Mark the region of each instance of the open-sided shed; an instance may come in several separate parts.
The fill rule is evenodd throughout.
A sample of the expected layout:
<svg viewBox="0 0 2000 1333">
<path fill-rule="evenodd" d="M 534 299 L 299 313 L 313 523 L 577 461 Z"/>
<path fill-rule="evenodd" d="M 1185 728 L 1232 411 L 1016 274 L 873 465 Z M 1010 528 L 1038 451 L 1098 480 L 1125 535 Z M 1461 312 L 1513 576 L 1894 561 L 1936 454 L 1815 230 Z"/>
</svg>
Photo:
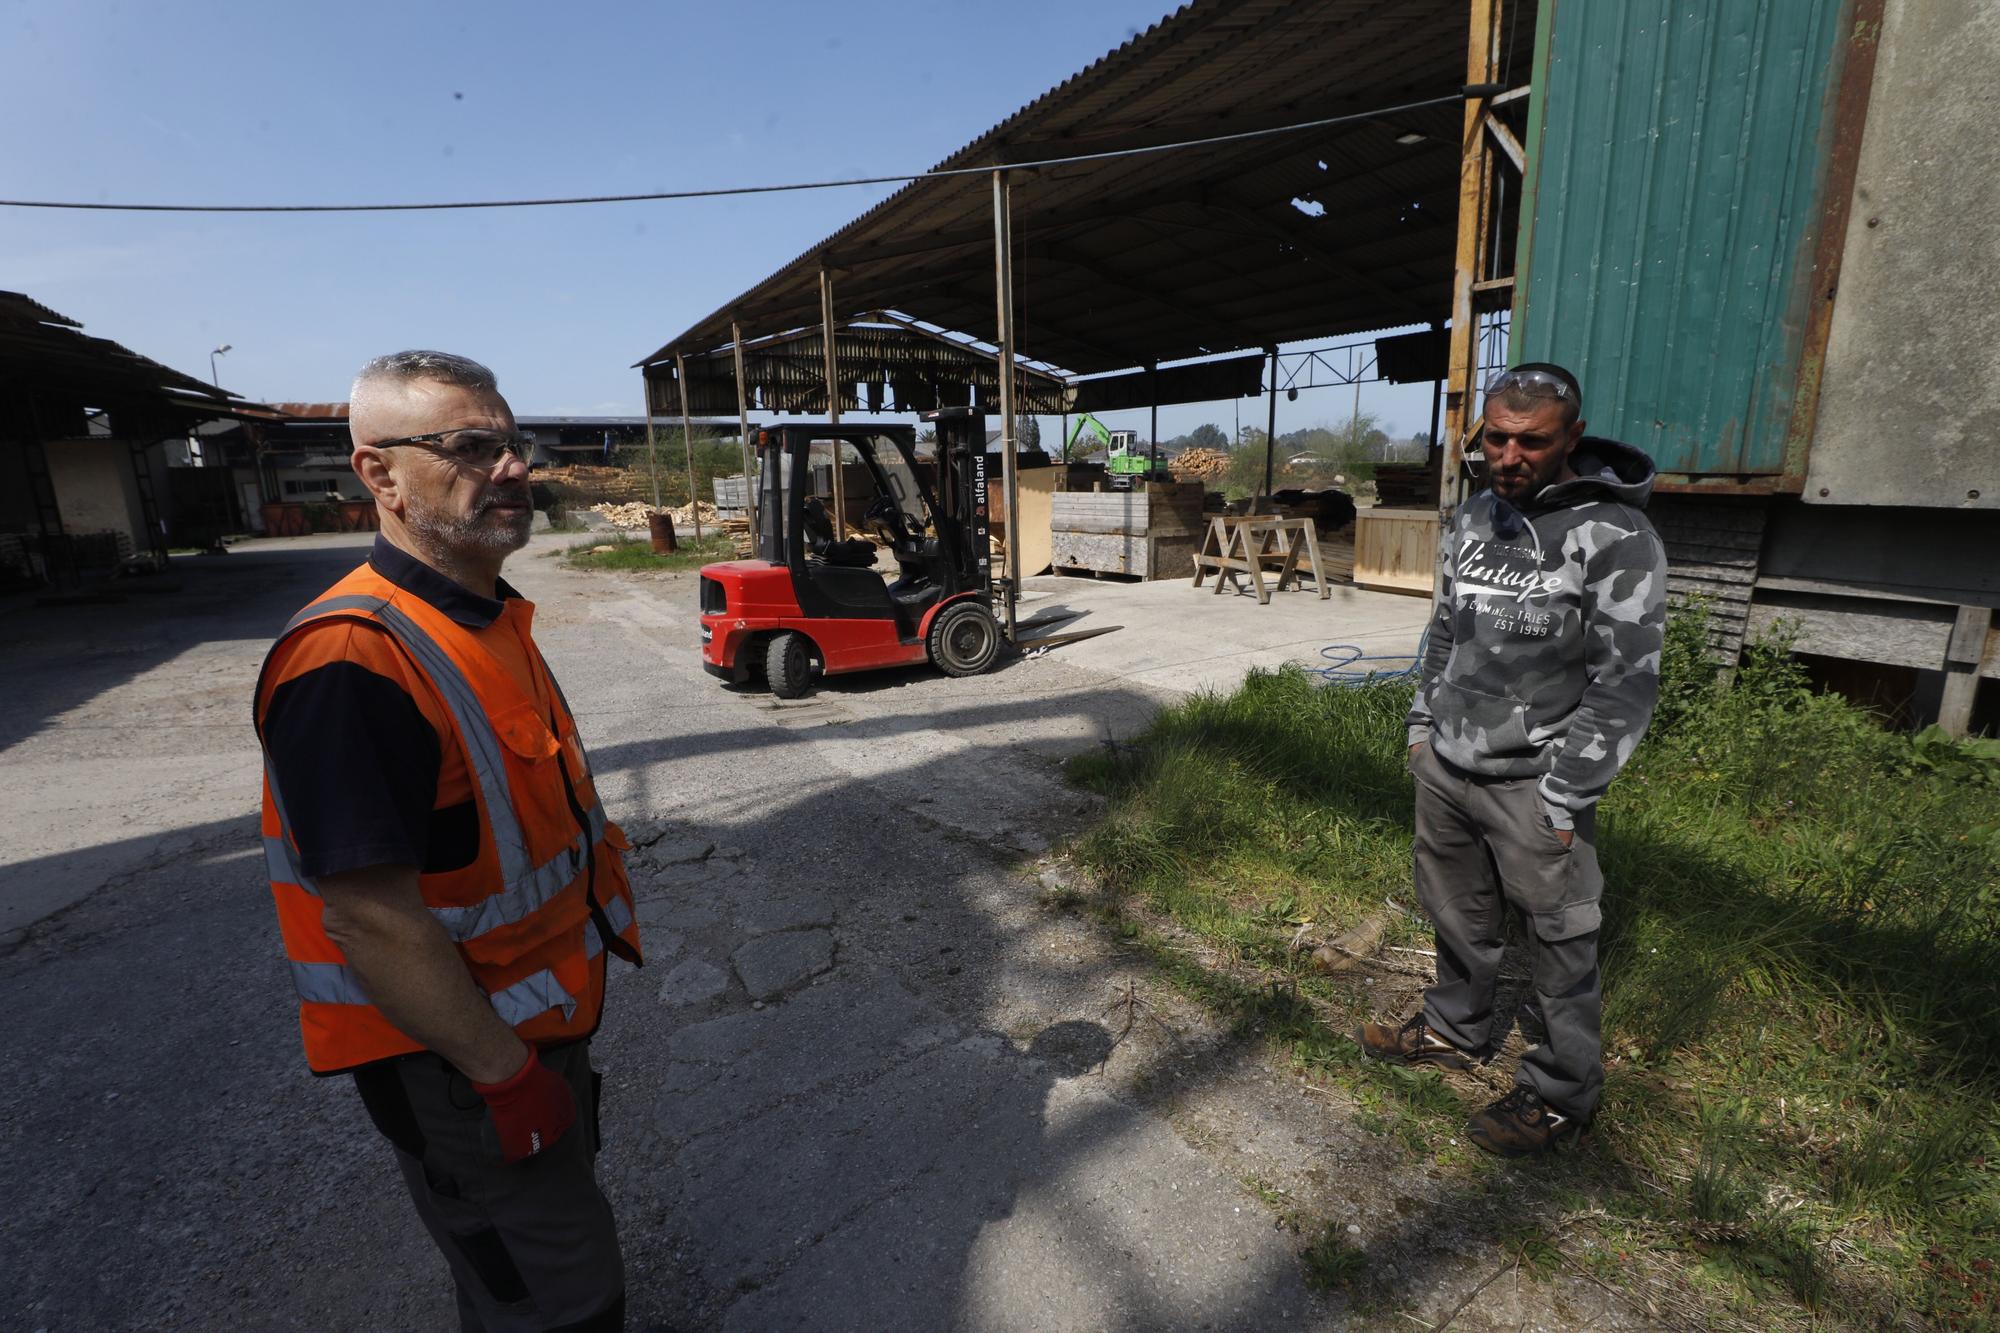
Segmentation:
<svg viewBox="0 0 2000 1333">
<path fill-rule="evenodd" d="M 1443 319 L 1452 302 L 1468 16 L 1463 0 L 1205 0 L 1187 5 L 944 159 L 936 171 L 1010 167 L 1015 343 L 1019 353 L 1081 375 L 1319 337 Z M 976 173 L 916 180 L 664 344 L 640 364 L 650 367 L 730 343 L 732 322 L 750 336 L 821 323 L 824 274 L 835 317 L 884 308 L 996 342 L 993 191 L 988 176 Z M 1505 35 L 1502 70 L 1526 70 L 1532 50 L 1533 15 L 1521 15 Z M 1205 146 L 1091 160 L 1090 155 L 1232 135 L 1248 136 Z M 1313 121 L 1335 122 L 1276 134 L 1269 131 Z"/>
<path fill-rule="evenodd" d="M 115 342 L 84 333 L 81 324 L 19 293 L 0 291 L 0 479 L 0 535 L 23 562 L 53 581 L 68 581 L 82 565 L 109 563 L 143 551 L 164 558 L 168 480 L 162 442 L 185 439 L 196 424 L 219 419 L 275 420 L 279 414 L 138 354 Z"/>
</svg>

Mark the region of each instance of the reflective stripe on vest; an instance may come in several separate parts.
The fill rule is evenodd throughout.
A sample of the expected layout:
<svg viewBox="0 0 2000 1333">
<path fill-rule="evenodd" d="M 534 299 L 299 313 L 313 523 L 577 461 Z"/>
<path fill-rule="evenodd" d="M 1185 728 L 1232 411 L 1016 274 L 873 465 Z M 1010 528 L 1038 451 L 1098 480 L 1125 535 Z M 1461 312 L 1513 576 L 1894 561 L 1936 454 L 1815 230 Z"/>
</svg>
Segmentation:
<svg viewBox="0 0 2000 1333">
<path fill-rule="evenodd" d="M 577 1003 L 559 983 L 551 970 L 543 969 L 489 996 L 498 1015 L 512 1027 L 552 1008 L 563 1008 L 566 1020 L 572 1016 Z M 291 962 L 290 967 L 300 1000 L 313 1003 L 367 1006 L 372 1003 L 349 968 L 342 964 Z M 605 917 L 615 932 L 621 934 L 633 924 L 633 910 L 621 896 L 604 905 Z M 605 949 L 595 919 L 587 919 L 584 926 L 586 960 L 595 960 Z"/>
<path fill-rule="evenodd" d="M 462 944 L 488 932 L 525 919 L 550 901 L 585 868 L 590 848 L 603 837 L 607 817 L 597 803 L 585 812 L 585 827 L 571 843 L 545 863 L 533 867 L 514 809 L 497 738 L 474 691 L 447 653 L 419 625 L 384 599 L 356 594 L 324 599 L 302 610 L 286 627 L 286 633 L 323 616 L 352 611 L 367 613 L 380 622 L 416 659 L 445 701 L 464 740 L 469 765 L 479 787 L 501 864 L 503 888 L 475 905 L 428 908 L 454 942 Z M 275 882 L 292 884 L 319 896 L 297 860 L 290 824 L 267 760 L 267 779 L 281 827 L 280 835 L 264 838 L 268 874 Z"/>
</svg>

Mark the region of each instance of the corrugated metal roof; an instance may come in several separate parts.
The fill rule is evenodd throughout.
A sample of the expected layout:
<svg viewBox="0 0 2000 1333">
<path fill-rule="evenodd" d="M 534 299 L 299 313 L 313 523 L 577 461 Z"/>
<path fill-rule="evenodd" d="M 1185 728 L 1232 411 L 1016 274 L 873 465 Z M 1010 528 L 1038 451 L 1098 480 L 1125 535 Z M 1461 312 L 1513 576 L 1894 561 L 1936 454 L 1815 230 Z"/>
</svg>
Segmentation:
<svg viewBox="0 0 2000 1333">
<path fill-rule="evenodd" d="M 891 313 L 874 312 L 838 326 L 834 340 L 843 384 L 843 412 L 910 412 L 996 401 L 999 387 L 998 354 L 992 349 L 911 324 Z M 815 326 L 744 341 L 743 356 L 748 399 L 753 410 L 825 415 L 827 408 L 824 333 Z M 734 415 L 737 399 L 733 351 L 725 349 L 686 356 L 690 402 L 696 414 Z M 1058 413 L 1064 410 L 1062 381 L 1045 371 L 1022 366 L 1017 377 L 1024 412 Z M 673 361 L 647 366 L 645 379 L 653 413 L 674 417 L 682 410 L 680 386 Z"/>
<path fill-rule="evenodd" d="M 1268 138 L 1013 173 L 1017 343 L 1021 353 L 1081 374 L 1445 317 L 1454 256 L 1460 110 L 1449 105 Z M 1177 11 L 948 157 L 936 169 L 992 165 L 1192 139 L 1365 111 L 1454 93 L 1464 82 L 1468 19 L 1462 0 L 1200 0 Z M 837 316 L 885 308 L 988 339 L 995 335 L 990 182 L 978 176 L 914 181 L 644 359 L 646 365 L 726 344 L 733 314 L 751 335 L 819 323 L 818 270 L 832 270 Z M 1534 24 L 1524 19 L 1514 37 L 1512 68 L 1527 72 Z"/>
<path fill-rule="evenodd" d="M 117 408 L 127 413 L 158 413 L 175 420 L 215 418 L 268 419 L 272 414 L 269 407 L 236 397 L 200 379 L 155 362 L 115 342 L 82 333 L 82 325 L 17 292 L 0 292 L 0 393 L 28 396 L 55 406 Z"/>
</svg>

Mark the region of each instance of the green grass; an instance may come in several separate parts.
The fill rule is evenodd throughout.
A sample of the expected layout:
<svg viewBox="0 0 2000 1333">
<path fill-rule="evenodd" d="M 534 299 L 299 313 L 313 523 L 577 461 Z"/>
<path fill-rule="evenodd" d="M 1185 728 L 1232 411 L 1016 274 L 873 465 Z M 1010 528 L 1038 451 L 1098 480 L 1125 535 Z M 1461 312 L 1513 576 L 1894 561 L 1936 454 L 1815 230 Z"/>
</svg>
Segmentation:
<svg viewBox="0 0 2000 1333">
<path fill-rule="evenodd" d="M 668 571 L 696 569 L 705 564 L 736 558 L 733 539 L 710 529 L 699 542 L 687 538 L 680 542 L 678 551 L 670 555 L 654 554 L 647 538 L 607 534 L 601 539 L 572 544 L 564 554 L 565 563 L 575 568 L 599 570 L 635 570 Z M 595 549 L 603 546 L 612 548 L 602 551 Z"/>
<path fill-rule="evenodd" d="M 1989 1327 L 2000 1292 L 2000 1135 L 2000 746 L 1888 733 L 1860 708 L 1810 691 L 1780 643 L 1755 646 L 1729 682 L 1702 659 L 1705 622 L 1698 608 L 1673 620 L 1656 727 L 1600 810 L 1608 1092 L 1590 1147 L 1564 1185 L 1669 1239 L 1714 1299 L 1771 1314 L 1832 1310 L 1864 1326 L 1904 1317 L 1948 1327 Z M 1110 814 L 1073 846 L 1105 890 L 1097 909 L 1142 943 L 1160 920 L 1210 946 L 1210 964 L 1161 946 L 1151 953 L 1175 985 L 1286 1046 L 1295 1061 L 1353 1090 L 1365 1122 L 1424 1156 L 1481 1100 L 1432 1076 L 1359 1065 L 1344 1026 L 1372 1006 L 1358 975 L 1317 975 L 1291 946 L 1301 932 L 1320 940 L 1386 912 L 1390 945 L 1427 943 L 1410 886 L 1411 785 L 1403 766 L 1408 683 L 1329 689 L 1299 670 L 1255 674 L 1233 695 L 1196 698 L 1163 712 L 1136 746 L 1073 760 L 1071 778 L 1111 797 Z"/>
</svg>

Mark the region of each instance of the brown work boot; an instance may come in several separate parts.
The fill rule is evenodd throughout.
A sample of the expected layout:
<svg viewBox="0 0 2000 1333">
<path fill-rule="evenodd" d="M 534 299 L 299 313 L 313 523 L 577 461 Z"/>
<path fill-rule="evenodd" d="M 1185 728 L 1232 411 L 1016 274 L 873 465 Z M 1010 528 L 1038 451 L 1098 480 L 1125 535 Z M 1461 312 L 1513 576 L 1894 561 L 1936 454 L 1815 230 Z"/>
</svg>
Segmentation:
<svg viewBox="0 0 2000 1333">
<path fill-rule="evenodd" d="M 1528 1156 L 1546 1151 L 1565 1141 L 1574 1142 L 1580 1135 L 1585 1123 L 1549 1107 L 1537 1092 L 1525 1086 L 1516 1086 L 1506 1096 L 1472 1116 L 1467 1127 L 1468 1134 L 1475 1145 L 1489 1152 L 1508 1157 Z"/>
<path fill-rule="evenodd" d="M 1370 1022 L 1362 1024 L 1353 1035 L 1365 1054 L 1384 1060 L 1402 1064 L 1431 1064 L 1466 1070 L 1483 1060 L 1457 1048 L 1432 1031 L 1420 1012 L 1399 1026 Z"/>
</svg>

